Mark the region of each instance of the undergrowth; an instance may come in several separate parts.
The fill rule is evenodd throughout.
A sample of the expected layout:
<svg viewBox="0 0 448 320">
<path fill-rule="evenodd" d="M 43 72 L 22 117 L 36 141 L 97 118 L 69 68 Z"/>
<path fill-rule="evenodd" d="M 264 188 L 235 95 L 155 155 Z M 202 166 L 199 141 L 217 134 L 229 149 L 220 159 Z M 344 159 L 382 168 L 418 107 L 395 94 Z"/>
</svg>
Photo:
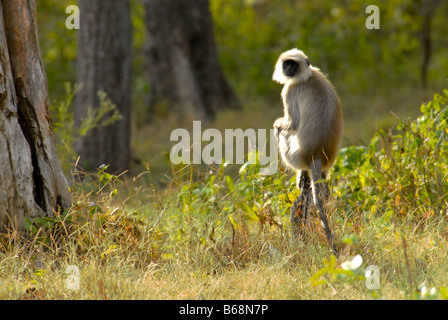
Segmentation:
<svg viewBox="0 0 448 320">
<path fill-rule="evenodd" d="M 203 172 L 192 166 L 181 165 L 173 167 L 170 183 L 163 191 L 152 183 L 150 168 L 134 178 L 107 173 L 107 164 L 93 173 L 86 173 L 76 166 L 71 187 L 73 204 L 71 208 L 50 218 L 27 218 L 24 232 L 12 229 L 0 240 L 0 297 L 10 299 L 132 299 L 137 298 L 184 299 L 447 299 L 448 269 L 446 264 L 448 240 L 447 217 L 448 167 L 446 161 L 448 150 L 448 89 L 421 107 L 421 116 L 413 121 L 399 119 L 399 125 L 387 133 L 379 130 L 367 146 L 352 146 L 342 149 L 334 168 L 329 175 L 332 198 L 326 207 L 340 254 L 335 258 L 328 249 L 318 220 L 314 217 L 304 226 L 305 238 L 299 241 L 290 237 L 289 208 L 299 193 L 295 185 L 295 177 L 282 169 L 272 176 L 259 175 L 260 165 L 247 163 L 240 168 L 237 177 L 233 176 L 231 165 L 212 166 Z M 380 274 L 379 287 L 374 289 L 366 287 L 366 271 L 369 265 L 377 266 Z M 74 265 L 79 271 L 79 289 L 74 290 L 67 287 L 67 280 Z"/>
</svg>

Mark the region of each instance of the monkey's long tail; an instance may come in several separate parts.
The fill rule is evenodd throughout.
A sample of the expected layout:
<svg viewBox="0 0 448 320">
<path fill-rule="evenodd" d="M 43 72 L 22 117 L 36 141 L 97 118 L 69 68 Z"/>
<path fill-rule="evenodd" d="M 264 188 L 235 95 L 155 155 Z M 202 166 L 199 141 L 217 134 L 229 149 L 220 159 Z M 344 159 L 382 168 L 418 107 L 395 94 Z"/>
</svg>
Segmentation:
<svg viewBox="0 0 448 320">
<path fill-rule="evenodd" d="M 327 217 L 323 208 L 323 203 L 322 199 L 325 191 L 322 183 L 318 182 L 321 176 L 321 171 L 322 165 L 321 160 L 315 159 L 311 167 L 311 175 L 312 185 L 313 201 L 316 206 L 318 211 L 319 217 L 324 228 L 328 242 L 332 251 L 337 255 L 339 255 L 335 247 L 334 238 L 328 223 Z"/>
</svg>

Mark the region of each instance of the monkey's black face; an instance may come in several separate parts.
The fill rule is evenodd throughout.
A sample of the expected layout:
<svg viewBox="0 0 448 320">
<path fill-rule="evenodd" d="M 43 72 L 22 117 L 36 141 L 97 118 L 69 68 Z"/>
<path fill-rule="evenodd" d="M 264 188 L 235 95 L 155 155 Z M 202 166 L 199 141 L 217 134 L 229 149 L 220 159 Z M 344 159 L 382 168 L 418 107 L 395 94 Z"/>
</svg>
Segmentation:
<svg viewBox="0 0 448 320">
<path fill-rule="evenodd" d="M 291 77 L 295 75 L 299 72 L 300 66 L 298 62 L 293 60 L 285 60 L 283 63 L 283 73 L 287 76 Z"/>
</svg>

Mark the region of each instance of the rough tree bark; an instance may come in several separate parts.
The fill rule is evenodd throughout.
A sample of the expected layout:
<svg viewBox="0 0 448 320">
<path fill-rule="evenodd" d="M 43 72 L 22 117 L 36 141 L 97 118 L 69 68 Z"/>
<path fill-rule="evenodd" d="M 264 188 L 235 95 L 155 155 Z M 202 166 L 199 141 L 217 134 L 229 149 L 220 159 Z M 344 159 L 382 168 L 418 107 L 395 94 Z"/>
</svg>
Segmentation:
<svg viewBox="0 0 448 320">
<path fill-rule="evenodd" d="M 146 15 L 146 25 L 147 35 L 144 48 L 146 61 L 145 69 L 151 88 L 150 104 L 153 109 L 155 105 L 167 107 L 169 112 L 175 112 L 182 118 L 205 119 L 211 119 L 217 110 L 229 107 L 233 108 L 238 107 L 238 101 L 233 91 L 224 76 L 219 63 L 216 46 L 214 41 L 213 22 L 209 8 L 208 0 L 144 0 Z"/>
<path fill-rule="evenodd" d="M 103 164 L 111 165 L 109 169 L 116 172 L 128 169 L 130 158 L 130 145 L 131 95 L 132 47 L 132 27 L 130 17 L 130 7 L 129 0 L 78 0 L 80 11 L 80 30 L 78 30 L 77 81 L 82 87 L 75 97 L 75 122 L 78 126 L 87 115 L 89 107 L 98 109 L 99 103 L 98 91 L 104 91 L 112 102 L 117 106 L 122 118 L 111 125 L 94 129 L 78 141 L 76 149 L 80 157 L 80 165 L 88 170 L 94 169 Z"/>
<path fill-rule="evenodd" d="M 71 201 L 67 182 L 57 155 L 50 114 L 47 82 L 38 41 L 36 17 L 36 5 L 34 0 L 1 1 L 0 12 L 0 154 L 0 232 L 5 232 L 9 226 L 21 231 L 25 217 L 52 216 L 55 211 L 61 211 L 69 208 Z"/>
</svg>

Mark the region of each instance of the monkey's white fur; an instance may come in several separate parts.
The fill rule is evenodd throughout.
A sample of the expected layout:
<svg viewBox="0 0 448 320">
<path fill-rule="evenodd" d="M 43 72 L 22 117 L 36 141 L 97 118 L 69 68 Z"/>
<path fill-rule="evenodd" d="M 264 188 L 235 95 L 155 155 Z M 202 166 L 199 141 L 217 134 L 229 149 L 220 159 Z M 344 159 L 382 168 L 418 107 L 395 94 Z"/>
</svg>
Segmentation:
<svg viewBox="0 0 448 320">
<path fill-rule="evenodd" d="M 302 72 L 295 78 L 291 78 L 283 74 L 282 66 L 277 62 L 273 76 L 273 80 L 281 84 L 285 84 L 288 82 L 294 83 L 303 82 L 307 80 L 312 74 L 312 68 L 319 70 L 311 66 Z M 283 61 L 288 59 L 306 61 L 307 57 L 301 50 L 296 49 L 292 49 L 287 51 L 282 54 L 282 59 Z"/>
</svg>

